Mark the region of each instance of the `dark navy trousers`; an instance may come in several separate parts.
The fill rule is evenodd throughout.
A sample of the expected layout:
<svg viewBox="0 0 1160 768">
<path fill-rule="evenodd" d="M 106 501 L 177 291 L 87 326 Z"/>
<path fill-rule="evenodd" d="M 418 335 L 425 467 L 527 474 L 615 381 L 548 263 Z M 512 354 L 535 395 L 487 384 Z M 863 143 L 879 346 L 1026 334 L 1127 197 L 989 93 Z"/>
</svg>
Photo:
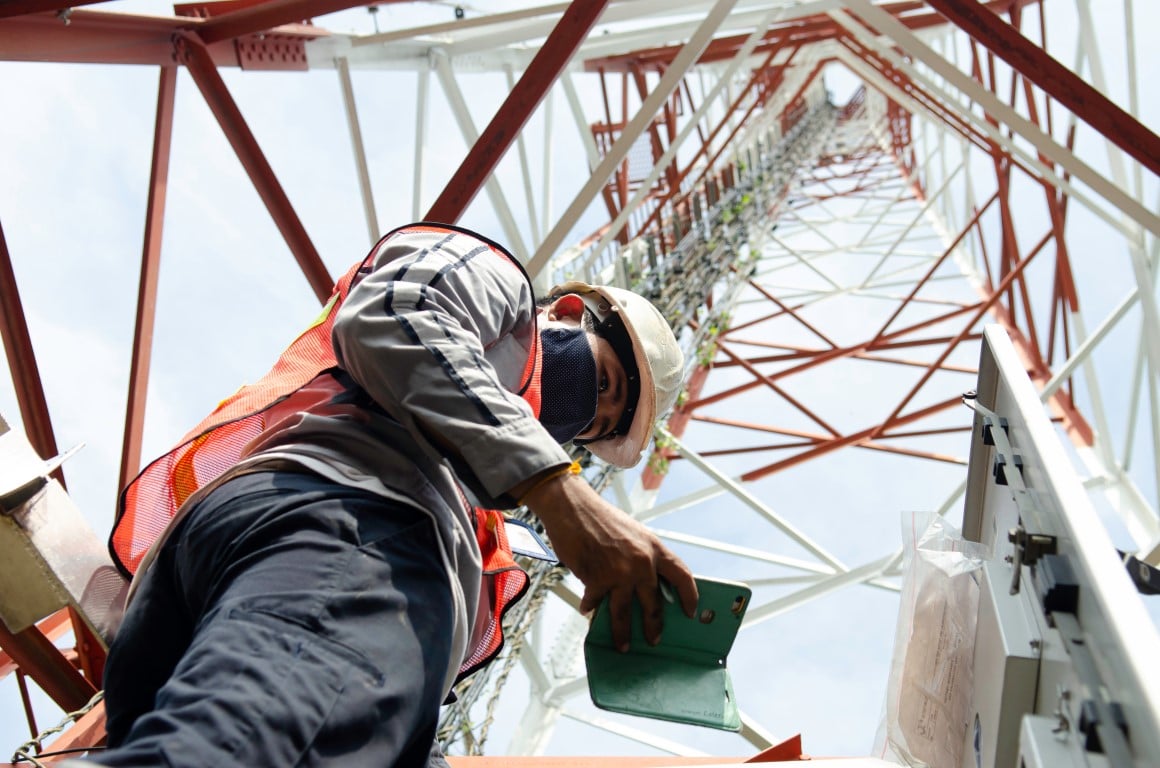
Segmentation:
<svg viewBox="0 0 1160 768">
<path fill-rule="evenodd" d="M 452 600 L 432 521 L 422 511 L 306 473 L 278 471 L 241 475 L 208 494 L 179 524 L 142 580 L 109 652 L 105 678 L 109 751 L 92 753 L 91 760 L 110 766 L 365 766 L 410 768 L 444 764 L 432 751 L 450 649 Z"/>
</svg>

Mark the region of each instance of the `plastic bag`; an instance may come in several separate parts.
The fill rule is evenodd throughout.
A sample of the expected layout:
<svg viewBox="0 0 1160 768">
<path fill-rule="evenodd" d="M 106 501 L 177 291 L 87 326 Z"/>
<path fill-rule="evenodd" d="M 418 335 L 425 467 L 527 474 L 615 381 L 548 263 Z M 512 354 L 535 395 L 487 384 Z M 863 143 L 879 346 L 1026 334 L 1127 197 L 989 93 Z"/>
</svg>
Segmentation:
<svg viewBox="0 0 1160 768">
<path fill-rule="evenodd" d="M 905 765 L 935 768 L 960 768 L 971 715 L 975 634 L 978 607 L 980 570 L 989 553 L 985 545 L 964 540 L 956 528 L 934 513 L 908 513 L 903 517 L 904 572 L 893 656 L 887 690 L 886 712 L 877 735 L 874 754 Z"/>
</svg>

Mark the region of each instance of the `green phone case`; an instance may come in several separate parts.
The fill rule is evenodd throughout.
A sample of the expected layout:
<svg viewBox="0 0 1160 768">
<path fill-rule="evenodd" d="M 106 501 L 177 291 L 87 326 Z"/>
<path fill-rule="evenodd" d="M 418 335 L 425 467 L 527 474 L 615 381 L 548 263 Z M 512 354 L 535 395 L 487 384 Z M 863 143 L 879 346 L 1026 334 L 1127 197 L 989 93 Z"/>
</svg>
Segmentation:
<svg viewBox="0 0 1160 768">
<path fill-rule="evenodd" d="M 684 614 L 678 602 L 666 603 L 661 643 L 652 647 L 644 639 L 640 605 L 634 602 L 630 651 L 621 654 L 613 645 L 608 600 L 604 601 L 597 610 L 590 625 L 584 648 L 589 690 L 594 704 L 601 709 L 646 717 L 733 731 L 740 731 L 741 723 L 726 660 L 751 597 L 751 590 L 744 583 L 698 578 L 699 600 L 695 618 L 691 619 Z"/>
</svg>

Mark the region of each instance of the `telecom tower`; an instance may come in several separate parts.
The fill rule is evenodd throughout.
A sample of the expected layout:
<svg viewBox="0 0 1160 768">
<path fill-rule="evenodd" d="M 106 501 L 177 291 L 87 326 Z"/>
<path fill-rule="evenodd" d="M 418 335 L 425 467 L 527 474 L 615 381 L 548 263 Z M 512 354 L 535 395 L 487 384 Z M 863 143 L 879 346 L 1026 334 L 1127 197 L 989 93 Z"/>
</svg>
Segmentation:
<svg viewBox="0 0 1160 768">
<path fill-rule="evenodd" d="M 22 0 L 0 6 L 0 80 L 62 63 L 158 73 L 147 204 L 126 227 L 144 224 L 141 250 L 122 254 L 138 285 L 125 397 L 89 407 L 125 412 L 120 433 L 84 435 L 121 455 L 118 488 L 148 460 L 146 406 L 151 360 L 170 342 L 158 331 L 163 228 L 180 213 L 165 204 L 181 103 L 204 100 L 276 228 L 268 245 L 282 272 L 304 275 L 314 301 L 325 301 L 335 276 L 362 253 L 317 247 L 297 172 L 279 166 L 255 124 L 295 93 L 292 72 L 342 106 L 348 131 L 323 139 L 353 153 L 353 172 L 328 191 L 373 239 L 403 218 L 466 222 L 512 247 L 542 289 L 566 278 L 619 283 L 652 297 L 678 332 L 689 362 L 685 389 L 640 469 L 619 473 L 591 462 L 584 476 L 668 541 L 698 573 L 747 581 L 755 592 L 730 662 L 744 719 L 738 736 L 601 713 L 589 704 L 580 649 L 586 631 L 575 583 L 561 570 L 532 566 L 533 590 L 510 617 L 508 650 L 446 708 L 440 736 L 451 755 L 671 755 L 673 762 L 705 755 L 751 755 L 801 733 L 812 754 L 869 755 L 890 667 L 902 565 L 902 514 L 927 510 L 961 522 L 974 417 L 962 395 L 976 387 L 985 325 L 1003 327 L 1068 453 L 1067 472 L 1078 477 L 1120 551 L 1160 565 L 1160 324 L 1155 276 L 1159 249 L 1157 101 L 1140 77 L 1157 69 L 1157 52 L 1142 46 L 1148 3 L 1093 4 L 1088 0 L 903 1 L 585 0 L 546 6 L 488 3 L 480 7 L 334 0 L 224 0 L 142 10 L 141 4 Z M 91 746 L 102 737 L 101 644 L 76 594 L 60 609 L 15 630 L 0 623 L 0 671 L 8 698 L 21 700 L 30 727 L 4 731 L 6 749 L 69 712 L 82 711 L 45 750 Z M 52 353 L 30 328 L 33 262 L 50 255 L 20 252 L 15 242 L 37 242 L 0 208 L 0 325 L 13 386 L 4 390 L 4 416 L 45 461 L 61 453 L 51 417 L 60 407 L 45 391 L 83 395 L 85 384 L 43 382 L 37 361 Z M 375 174 L 383 143 L 405 137 L 406 182 Z M 390 98 L 391 131 L 366 118 L 399 82 L 408 98 Z M 24 502 L 14 470 L 2 479 L 7 512 Z M 0 581 L 9 596 L 39 577 L 25 569 Z M 64 270 L 83 255 L 81 232 L 72 251 L 52 254 Z M 309 318 L 311 296 L 290 297 L 291 317 Z M 459 129 L 466 153 L 444 149 L 450 124 Z M 282 344 L 294 328 L 252 328 Z M 85 137 L 93 154 L 116 137 Z M 205 369 L 229 354 L 206 352 Z M 181 436 L 155 437 L 155 451 Z"/>
</svg>

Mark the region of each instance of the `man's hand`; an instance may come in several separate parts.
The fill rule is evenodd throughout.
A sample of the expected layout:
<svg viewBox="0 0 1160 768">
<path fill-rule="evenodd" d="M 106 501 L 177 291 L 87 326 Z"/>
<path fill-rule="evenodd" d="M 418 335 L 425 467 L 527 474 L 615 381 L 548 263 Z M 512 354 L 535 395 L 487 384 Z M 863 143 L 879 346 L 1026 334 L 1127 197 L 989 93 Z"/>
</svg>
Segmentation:
<svg viewBox="0 0 1160 768">
<path fill-rule="evenodd" d="M 688 567 L 646 527 L 607 502 L 580 477 L 565 474 L 536 486 L 523 501 L 543 522 L 557 554 L 586 587 L 579 608 L 584 614 L 593 611 L 605 596 L 609 596 L 614 644 L 622 651 L 628 651 L 633 595 L 641 603 L 645 638 L 651 644 L 659 643 L 663 621 L 663 598 L 660 593 L 658 576 L 674 587 L 684 611 L 691 618 L 695 613 L 698 597 L 696 584 Z"/>
</svg>

